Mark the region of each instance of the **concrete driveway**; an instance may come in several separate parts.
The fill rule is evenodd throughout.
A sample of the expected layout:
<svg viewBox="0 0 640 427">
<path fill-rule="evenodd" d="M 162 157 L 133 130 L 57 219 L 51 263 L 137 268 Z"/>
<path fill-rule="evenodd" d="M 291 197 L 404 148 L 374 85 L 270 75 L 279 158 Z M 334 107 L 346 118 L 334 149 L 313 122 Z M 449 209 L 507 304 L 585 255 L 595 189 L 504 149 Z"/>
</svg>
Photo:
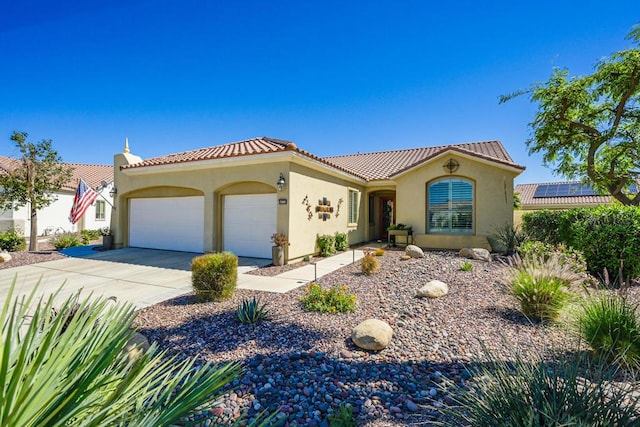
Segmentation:
<svg viewBox="0 0 640 427">
<path fill-rule="evenodd" d="M 115 296 L 118 300 L 131 302 L 139 309 L 192 291 L 191 280 L 190 263 L 193 257 L 201 254 L 146 249 L 128 248 L 101 252 L 95 251 L 90 247 L 77 247 L 65 251 L 69 258 L 24 266 L 0 270 L 0 304 L 5 302 L 11 283 L 15 279 L 17 284 L 16 289 L 18 294 L 27 294 L 40 279 L 40 294 L 49 295 L 62 286 L 61 299 L 81 289 L 83 295 L 102 295 L 106 297 Z M 243 273 L 259 266 L 269 264 L 270 260 L 239 258 L 239 273 Z"/>
</svg>

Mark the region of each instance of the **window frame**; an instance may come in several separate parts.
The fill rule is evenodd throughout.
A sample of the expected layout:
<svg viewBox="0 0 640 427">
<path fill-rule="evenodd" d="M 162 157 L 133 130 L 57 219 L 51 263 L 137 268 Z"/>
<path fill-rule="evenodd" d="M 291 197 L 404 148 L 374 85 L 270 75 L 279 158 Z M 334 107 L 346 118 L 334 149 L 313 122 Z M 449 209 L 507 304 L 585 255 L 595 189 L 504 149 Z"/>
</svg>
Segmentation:
<svg viewBox="0 0 640 427">
<path fill-rule="evenodd" d="M 348 188 L 347 207 L 348 210 L 347 217 L 348 226 L 352 226 L 353 227 L 357 226 L 359 214 L 359 198 L 360 192 L 356 189 L 352 188 Z"/>
<path fill-rule="evenodd" d="M 475 181 L 461 177 L 442 177 L 426 183 L 426 233 L 431 234 L 448 235 L 455 236 L 474 235 L 476 222 L 475 219 Z M 431 201 L 432 187 L 442 182 L 447 182 L 447 198 L 446 202 L 448 205 L 446 209 L 433 209 Z M 446 214 L 447 227 L 434 227 L 430 219 L 435 212 L 442 212 Z M 454 216 L 455 212 L 459 222 L 461 217 L 463 222 L 471 224 L 469 226 L 457 227 L 454 226 Z M 454 199 L 456 191 L 464 196 L 468 192 L 471 200 L 465 200 L 461 198 L 457 200 Z M 466 184 L 470 188 L 464 188 L 454 189 L 454 182 Z"/>
<path fill-rule="evenodd" d="M 96 200 L 95 203 L 95 213 L 94 217 L 95 221 L 105 221 L 106 219 L 106 202 L 103 200 Z M 102 215 L 101 216 L 103 217 L 99 217 L 99 214 L 101 210 Z M 101 205 L 102 209 L 100 210 L 98 206 Z"/>
</svg>

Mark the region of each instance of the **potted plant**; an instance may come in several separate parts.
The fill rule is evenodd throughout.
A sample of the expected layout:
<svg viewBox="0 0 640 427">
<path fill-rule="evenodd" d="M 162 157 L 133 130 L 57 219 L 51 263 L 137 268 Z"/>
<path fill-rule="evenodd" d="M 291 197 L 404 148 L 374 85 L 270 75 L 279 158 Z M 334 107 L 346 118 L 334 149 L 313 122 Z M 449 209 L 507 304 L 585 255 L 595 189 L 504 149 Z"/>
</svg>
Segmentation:
<svg viewBox="0 0 640 427">
<path fill-rule="evenodd" d="M 108 227 L 103 227 L 101 230 L 103 245 L 102 245 L 104 249 L 108 250 L 113 249 L 114 239 L 114 235 L 113 237 L 112 230 Z"/>
<path fill-rule="evenodd" d="M 289 243 L 287 235 L 283 233 L 275 233 L 271 236 L 271 240 L 274 245 L 272 248 L 272 259 L 273 265 L 277 266 L 281 266 L 285 264 L 285 247 L 289 245 Z"/>
</svg>

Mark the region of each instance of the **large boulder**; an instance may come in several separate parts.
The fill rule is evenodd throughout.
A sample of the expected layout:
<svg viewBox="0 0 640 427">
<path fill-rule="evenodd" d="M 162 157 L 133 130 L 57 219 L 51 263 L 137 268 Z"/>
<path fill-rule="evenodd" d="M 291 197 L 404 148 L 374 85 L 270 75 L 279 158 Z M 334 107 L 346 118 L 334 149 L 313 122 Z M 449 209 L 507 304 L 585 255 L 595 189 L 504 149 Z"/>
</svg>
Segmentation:
<svg viewBox="0 0 640 427">
<path fill-rule="evenodd" d="M 389 344 L 393 335 L 393 331 L 389 324 L 383 321 L 376 319 L 367 319 L 355 327 L 352 331 L 351 338 L 355 345 L 366 350 L 381 350 L 387 347 Z"/>
<path fill-rule="evenodd" d="M 447 284 L 441 281 L 437 280 L 432 280 L 426 284 L 421 288 L 417 290 L 417 297 L 439 298 L 448 294 L 449 289 Z"/>
<path fill-rule="evenodd" d="M 405 249 L 405 253 L 412 258 L 423 258 L 424 254 L 423 250 L 419 247 L 414 245 L 408 245 Z"/>
<path fill-rule="evenodd" d="M 11 259 L 11 255 L 6 251 L 0 251 L 0 263 L 7 262 L 9 262 Z"/>
<path fill-rule="evenodd" d="M 459 252 L 459 256 L 471 259 L 484 261 L 489 262 L 491 261 L 491 256 L 490 252 L 486 249 L 482 248 L 462 248 Z"/>
</svg>

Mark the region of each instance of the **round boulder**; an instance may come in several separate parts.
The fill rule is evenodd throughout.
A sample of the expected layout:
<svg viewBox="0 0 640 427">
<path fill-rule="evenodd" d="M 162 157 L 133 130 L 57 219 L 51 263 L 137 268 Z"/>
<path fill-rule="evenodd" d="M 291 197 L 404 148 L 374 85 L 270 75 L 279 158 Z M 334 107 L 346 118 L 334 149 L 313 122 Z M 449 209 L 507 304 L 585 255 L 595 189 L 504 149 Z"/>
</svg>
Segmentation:
<svg viewBox="0 0 640 427">
<path fill-rule="evenodd" d="M 423 258 L 424 254 L 423 250 L 419 247 L 414 245 L 408 245 L 405 249 L 405 254 L 413 258 Z"/>
<path fill-rule="evenodd" d="M 0 251 L 0 263 L 4 262 L 8 262 L 12 259 L 10 254 L 6 251 Z"/>
<path fill-rule="evenodd" d="M 480 260 L 488 262 L 491 261 L 491 256 L 490 252 L 486 249 L 482 248 L 462 248 L 459 252 L 459 256 L 467 258 L 476 260 Z"/>
<path fill-rule="evenodd" d="M 127 357 L 129 361 L 133 360 L 139 357 L 143 354 L 148 350 L 150 346 L 149 342 L 145 336 L 138 332 L 134 332 L 134 333 L 124 348 L 124 352 L 127 353 Z"/>
<path fill-rule="evenodd" d="M 352 331 L 351 338 L 355 345 L 366 350 L 381 350 L 387 347 L 389 344 L 393 335 L 393 331 L 389 324 L 383 321 L 376 319 L 367 319 L 355 327 Z"/>
<path fill-rule="evenodd" d="M 448 294 L 449 289 L 447 284 L 441 281 L 437 280 L 432 280 L 426 284 L 421 288 L 417 290 L 417 297 L 439 298 Z"/>
</svg>

